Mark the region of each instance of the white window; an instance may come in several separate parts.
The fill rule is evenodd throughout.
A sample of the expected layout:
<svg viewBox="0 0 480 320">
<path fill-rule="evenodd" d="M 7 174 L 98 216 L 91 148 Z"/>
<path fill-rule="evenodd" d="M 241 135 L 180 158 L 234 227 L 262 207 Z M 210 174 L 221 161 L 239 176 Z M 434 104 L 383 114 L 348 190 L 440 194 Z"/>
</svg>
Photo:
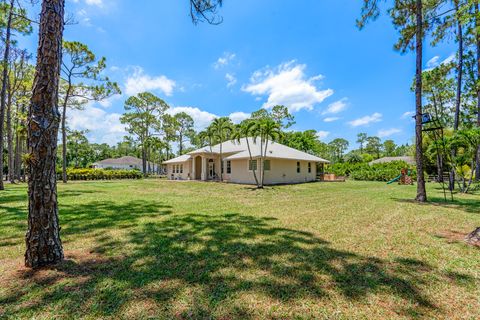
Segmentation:
<svg viewBox="0 0 480 320">
<path fill-rule="evenodd" d="M 264 170 L 266 171 L 270 171 L 271 166 L 270 165 L 270 160 L 264 160 Z"/>
<path fill-rule="evenodd" d="M 297 173 L 300 173 L 301 171 L 301 167 L 300 162 L 297 162 Z"/>
<path fill-rule="evenodd" d="M 184 164 L 180 165 L 180 173 L 183 173 L 183 165 Z"/>
<path fill-rule="evenodd" d="M 310 161 L 308 164 L 308 173 L 311 173 L 312 171 L 312 167 Z"/>
<path fill-rule="evenodd" d="M 256 159 L 254 160 L 249 160 L 249 171 L 257 170 L 257 161 Z"/>
</svg>

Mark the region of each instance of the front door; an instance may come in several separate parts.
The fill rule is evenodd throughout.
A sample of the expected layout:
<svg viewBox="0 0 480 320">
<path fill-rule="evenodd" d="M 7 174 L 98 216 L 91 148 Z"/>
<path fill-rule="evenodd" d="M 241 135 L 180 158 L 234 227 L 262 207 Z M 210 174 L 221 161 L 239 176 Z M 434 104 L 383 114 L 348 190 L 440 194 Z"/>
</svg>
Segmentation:
<svg viewBox="0 0 480 320">
<path fill-rule="evenodd" d="M 208 163 L 208 178 L 209 180 L 213 180 L 215 177 L 215 164 L 211 158 Z"/>
</svg>

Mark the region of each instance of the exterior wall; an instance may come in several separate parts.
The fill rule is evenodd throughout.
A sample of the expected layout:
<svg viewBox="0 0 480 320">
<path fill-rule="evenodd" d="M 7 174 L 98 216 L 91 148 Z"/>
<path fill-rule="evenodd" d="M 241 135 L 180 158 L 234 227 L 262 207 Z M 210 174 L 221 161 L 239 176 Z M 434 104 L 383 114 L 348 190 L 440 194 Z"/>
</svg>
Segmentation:
<svg viewBox="0 0 480 320">
<path fill-rule="evenodd" d="M 308 174 L 308 161 L 300 161 L 300 173 L 297 173 L 297 160 L 275 159 L 270 159 L 270 170 L 265 172 L 265 177 L 264 182 L 266 185 L 273 184 L 286 184 L 311 182 L 316 180 L 316 162 L 311 162 L 311 172 Z M 241 160 L 233 160 L 231 163 L 232 173 L 229 175 L 225 174 L 225 180 L 235 183 L 250 184 L 255 184 L 255 180 L 252 171 L 248 170 L 248 159 L 243 159 Z M 260 159 L 257 159 L 258 163 L 257 178 L 261 180 L 261 174 Z"/>
<path fill-rule="evenodd" d="M 231 174 L 225 174 L 225 180 L 231 182 L 235 183 L 248 184 L 255 184 L 255 180 L 252 171 L 248 170 L 248 159 L 242 159 L 240 160 L 231 160 Z M 259 170 L 256 170 L 257 176 L 259 178 Z M 226 168 L 226 163 L 225 166 Z"/>
<path fill-rule="evenodd" d="M 311 182 L 316 180 L 317 167 L 315 162 L 311 162 L 311 172 L 308 174 L 308 161 L 300 161 L 300 173 L 297 173 L 297 160 L 275 159 L 270 159 L 270 170 L 265 172 L 265 176 L 264 183 L 267 185 L 300 183 Z M 255 184 L 253 172 L 248 170 L 248 159 L 231 160 L 231 174 L 226 174 L 226 160 L 224 166 L 225 169 L 224 180 L 232 183 L 249 184 Z M 194 180 L 192 173 L 192 159 L 183 163 L 173 164 L 167 164 L 167 178 L 171 180 Z M 173 166 L 183 164 L 183 173 L 173 173 Z M 220 161 L 217 157 L 215 160 L 215 170 L 218 176 L 220 176 Z M 261 174 L 260 159 L 257 159 L 258 163 L 258 169 L 256 170 L 257 178 L 261 180 Z M 206 169 L 208 172 L 208 164 Z"/>
<path fill-rule="evenodd" d="M 193 180 L 192 173 L 192 160 L 188 160 L 188 161 L 181 163 L 171 164 L 167 164 L 167 178 L 170 180 Z M 179 173 L 173 172 L 175 167 L 179 165 L 183 165 L 183 173 Z"/>
<path fill-rule="evenodd" d="M 300 173 L 297 173 L 297 160 L 276 159 L 272 159 L 270 164 L 271 170 L 269 171 L 265 171 L 265 184 L 281 184 L 300 183 L 311 182 L 316 180 L 316 163 L 311 161 L 311 171 L 312 172 L 308 173 L 308 161 L 300 161 Z"/>
</svg>

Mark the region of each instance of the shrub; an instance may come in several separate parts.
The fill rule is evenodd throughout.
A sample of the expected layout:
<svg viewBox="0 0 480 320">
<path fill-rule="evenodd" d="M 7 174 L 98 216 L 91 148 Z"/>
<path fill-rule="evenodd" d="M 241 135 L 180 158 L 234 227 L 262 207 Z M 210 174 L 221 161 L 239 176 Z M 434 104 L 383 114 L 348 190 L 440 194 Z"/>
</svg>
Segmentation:
<svg viewBox="0 0 480 320">
<path fill-rule="evenodd" d="M 94 169 L 86 168 L 88 169 L 83 169 L 67 168 L 67 179 L 72 181 L 79 180 L 103 180 L 126 179 L 138 179 L 142 178 L 142 173 L 137 170 L 114 170 Z M 61 174 L 61 171 L 57 171 L 57 174 Z"/>
<path fill-rule="evenodd" d="M 402 161 L 396 161 L 394 162 L 377 164 L 369 165 L 365 163 L 358 163 L 354 164 L 344 163 L 339 163 L 331 165 L 327 167 L 327 172 L 335 174 L 339 176 L 347 176 L 354 180 L 371 181 L 389 181 L 400 175 L 402 169 L 407 168 L 411 170 L 410 174 L 414 180 L 416 177 L 416 172 L 413 167 Z"/>
</svg>

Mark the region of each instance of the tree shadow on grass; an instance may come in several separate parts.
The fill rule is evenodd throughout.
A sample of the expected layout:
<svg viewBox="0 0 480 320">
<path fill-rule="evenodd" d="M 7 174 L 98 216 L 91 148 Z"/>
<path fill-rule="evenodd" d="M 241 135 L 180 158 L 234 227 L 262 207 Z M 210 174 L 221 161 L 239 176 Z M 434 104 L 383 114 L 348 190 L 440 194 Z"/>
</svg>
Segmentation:
<svg viewBox="0 0 480 320">
<path fill-rule="evenodd" d="M 155 217 L 172 213 L 171 207 L 158 202 L 147 202 L 139 200 L 126 202 L 118 201 L 119 202 L 97 200 L 81 204 L 71 204 L 71 200 L 65 204 L 64 199 L 68 197 L 77 197 L 85 194 L 98 193 L 102 193 L 102 191 L 91 191 L 87 190 L 75 191 L 68 191 L 62 191 L 59 195 L 59 217 L 62 230 L 61 235 L 63 236 L 84 234 L 106 229 L 110 228 L 125 229 L 136 226 L 136 221 L 141 218 Z M 12 229 L 9 235 L 0 235 L 0 246 L 13 246 L 23 242 L 23 237 L 19 238 L 19 234 L 24 234 L 27 227 L 27 209 L 25 205 L 27 198 L 26 194 L 13 194 L 0 201 L 0 230 Z M 11 205 L 16 202 L 21 205 Z"/>
<path fill-rule="evenodd" d="M 424 205 L 439 206 L 445 208 L 460 210 L 470 213 L 480 214 L 480 200 L 474 199 L 468 199 L 455 197 L 453 201 L 448 197 L 446 202 L 443 197 L 433 196 L 429 196 L 427 203 L 420 203 L 412 199 L 408 199 L 392 198 L 392 200 L 403 203 L 410 203 L 420 205 Z"/>
<path fill-rule="evenodd" d="M 333 248 L 328 242 L 310 233 L 276 226 L 274 218 L 262 218 L 234 213 L 218 214 L 203 214 L 165 215 L 162 219 L 139 222 L 136 217 L 148 215 L 158 207 L 157 203 L 143 201 L 132 206 L 116 206 L 110 203 L 91 203 L 77 207 L 78 221 L 66 220 L 64 226 L 66 233 L 94 232 L 100 226 L 114 228 L 126 222 L 130 227 L 125 238 L 115 238 L 95 234 L 96 246 L 90 253 L 72 253 L 65 262 L 54 268 L 34 271 L 26 270 L 15 273 L 16 284 L 4 296 L 0 295 L 0 316 L 15 318 L 21 315 L 36 315 L 53 310 L 58 317 L 77 317 L 83 316 L 141 318 L 145 317 L 205 319 L 214 318 L 263 318 L 269 316 L 274 305 L 285 311 L 303 305 L 303 301 L 314 301 L 315 305 L 328 302 L 330 298 L 339 295 L 352 302 L 361 302 L 371 294 L 381 294 L 396 302 L 396 312 L 408 316 L 439 312 L 438 306 L 422 292 L 434 283 L 459 278 L 469 283 L 475 280 L 467 276 L 454 273 L 445 274 L 422 261 L 411 259 L 383 260 Z M 246 295 L 263 302 L 254 308 L 248 305 L 250 300 L 242 300 Z M 118 224 L 116 219 L 108 218 L 112 216 L 126 215 L 125 220 Z"/>
<path fill-rule="evenodd" d="M 2 192 L 0 200 L 0 230 L 5 230 L 9 228 L 13 230 L 15 234 L 13 237 L 18 238 L 18 233 L 25 233 L 27 224 L 27 207 L 28 199 L 25 188 L 16 190 L 12 189 L 7 189 Z M 59 193 L 60 209 L 60 219 L 62 220 L 64 214 L 71 220 L 68 216 L 74 215 L 76 211 L 74 207 L 69 207 L 63 204 L 63 199 L 71 197 L 77 197 L 88 194 L 100 194 L 104 191 L 78 190 L 80 191 L 72 190 L 66 190 Z M 0 246 L 7 239 L 0 234 Z M 9 245 L 15 245 L 12 241 L 8 242 Z M 91 210 L 92 214 L 96 210 Z M 124 207 L 119 209 L 125 209 Z"/>
</svg>

